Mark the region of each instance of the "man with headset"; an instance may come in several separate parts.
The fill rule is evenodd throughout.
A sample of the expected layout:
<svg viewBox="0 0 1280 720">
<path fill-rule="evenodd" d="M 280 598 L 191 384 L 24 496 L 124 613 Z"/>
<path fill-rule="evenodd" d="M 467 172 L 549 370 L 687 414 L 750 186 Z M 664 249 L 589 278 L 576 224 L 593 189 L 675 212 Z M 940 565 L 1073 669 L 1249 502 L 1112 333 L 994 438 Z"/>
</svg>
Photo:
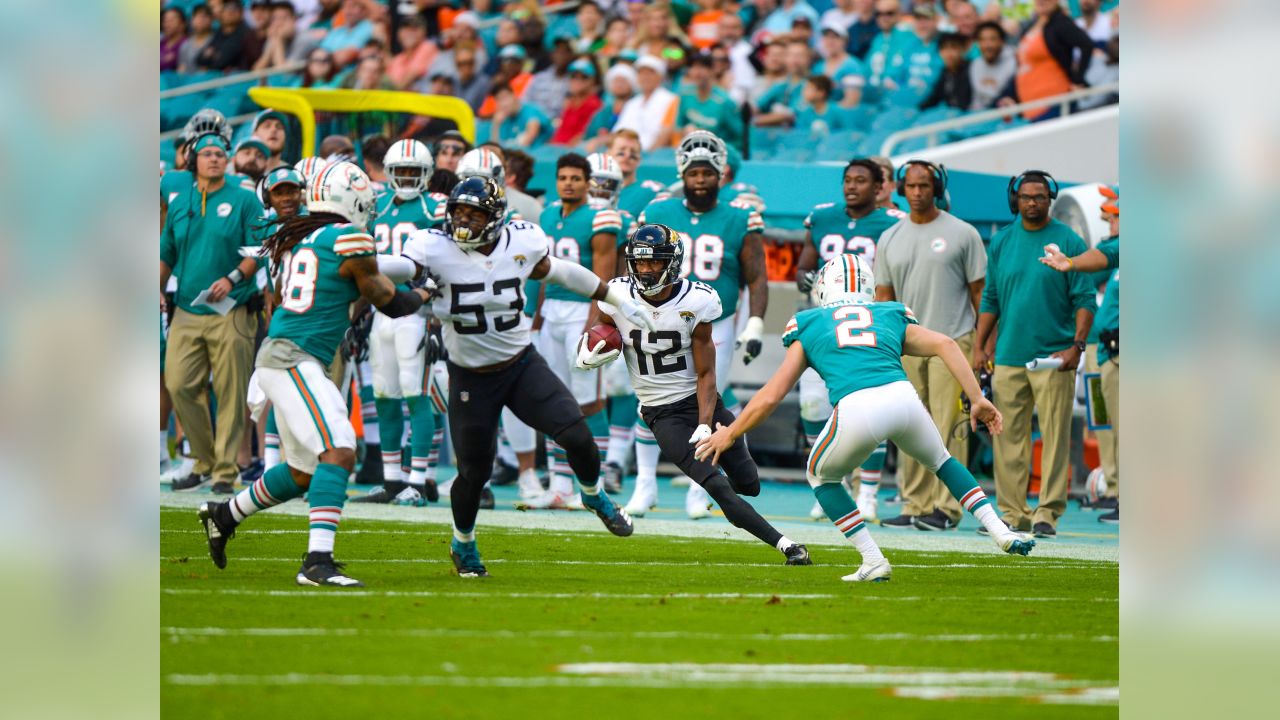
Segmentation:
<svg viewBox="0 0 1280 720">
<path fill-rule="evenodd" d="M 922 326 L 954 339 L 964 353 L 970 352 L 987 269 L 987 259 L 980 235 L 973 226 L 947 212 L 946 170 L 928 161 L 912 159 L 897 169 L 897 191 L 909 204 L 910 214 L 880 236 L 874 266 L 877 301 L 899 301 L 912 309 Z M 882 524 L 930 531 L 955 529 L 963 510 L 948 488 L 913 458 L 900 453 L 898 483 L 904 503 L 901 515 Z M 939 357 L 903 357 L 903 368 L 931 416 L 951 455 L 964 460 L 967 456 L 967 434 L 956 430 L 960 424 L 960 385 Z"/>
<path fill-rule="evenodd" d="M 1006 523 L 1015 529 L 1031 529 L 1037 537 L 1055 537 L 1057 521 L 1066 509 L 1069 481 L 1069 449 L 1076 370 L 1084 350 L 1096 307 L 1094 292 L 1085 273 L 1061 273 L 1041 263 L 1040 258 L 1057 250 L 1071 258 L 1086 252 L 1085 242 L 1067 226 L 1049 216 L 1050 207 L 1058 192 L 1057 182 L 1045 171 L 1028 170 L 1011 179 L 1008 188 L 1008 204 L 1017 219 L 993 235 L 988 251 L 988 281 L 983 292 L 971 362 L 976 370 L 993 365 L 993 401 L 1005 417 L 1004 433 L 994 437 L 994 458 L 998 505 Z M 1039 504 L 1032 512 L 1026 501 L 1032 457 L 1031 422 L 1033 411 L 1037 414 L 1043 444 Z M 998 320 L 994 359 L 984 349 Z"/>
</svg>

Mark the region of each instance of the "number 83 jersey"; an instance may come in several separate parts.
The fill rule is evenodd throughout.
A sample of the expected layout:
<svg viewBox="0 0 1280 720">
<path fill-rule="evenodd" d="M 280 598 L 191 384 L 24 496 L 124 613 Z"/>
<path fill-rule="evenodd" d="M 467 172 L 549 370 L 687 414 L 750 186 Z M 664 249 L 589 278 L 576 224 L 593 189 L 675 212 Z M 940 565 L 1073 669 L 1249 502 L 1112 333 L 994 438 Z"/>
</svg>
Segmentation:
<svg viewBox="0 0 1280 720">
<path fill-rule="evenodd" d="M 807 309 L 794 316 L 785 327 L 782 342 L 785 348 L 799 341 L 810 366 L 816 370 L 828 386 L 830 402 L 834 406 L 845 396 L 857 391 L 907 379 L 901 360 L 907 325 L 918 323 L 910 309 L 898 302 L 860 302 L 849 300 Z"/>
<path fill-rule="evenodd" d="M 635 393 L 641 405 L 648 407 L 665 405 L 685 398 L 696 392 L 696 375 L 692 354 L 692 334 L 699 323 L 710 323 L 721 317 L 722 312 L 720 299 L 712 288 L 704 283 L 681 279 L 667 301 L 655 306 L 637 291 L 630 277 L 619 277 L 610 281 L 610 286 L 622 284 L 645 311 L 649 313 L 655 327 L 653 331 L 631 322 L 611 304 L 599 301 L 599 309 L 610 316 L 621 333 L 625 357 Z"/>
<path fill-rule="evenodd" d="M 444 343 L 451 362 L 465 368 L 477 368 L 497 364 L 513 358 L 530 344 L 531 319 L 522 312 L 525 302 L 523 287 L 533 269 L 550 251 L 547 236 L 534 224 L 518 220 L 504 226 L 490 254 L 464 250 L 440 230 L 429 229 L 414 233 L 405 244 L 403 254 L 423 268 L 426 275 L 434 279 L 440 294 L 431 302 L 432 313 L 442 321 Z"/>
</svg>

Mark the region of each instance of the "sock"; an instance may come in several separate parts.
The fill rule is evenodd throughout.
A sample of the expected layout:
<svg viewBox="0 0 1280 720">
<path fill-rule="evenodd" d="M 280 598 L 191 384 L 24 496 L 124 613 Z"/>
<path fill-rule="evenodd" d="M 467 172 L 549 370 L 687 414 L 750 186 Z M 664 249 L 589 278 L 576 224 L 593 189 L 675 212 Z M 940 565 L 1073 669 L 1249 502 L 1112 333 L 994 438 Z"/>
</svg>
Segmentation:
<svg viewBox="0 0 1280 720">
<path fill-rule="evenodd" d="M 637 419 L 638 401 L 634 395 L 620 396 L 608 400 L 608 410 L 610 429 L 610 436 L 606 456 L 606 462 L 625 468 L 635 439 L 634 427 Z"/>
<path fill-rule="evenodd" d="M 380 432 L 378 421 L 377 408 L 371 385 L 362 385 L 359 393 L 362 421 L 366 445 L 381 445 Z"/>
<path fill-rule="evenodd" d="M 295 483 L 288 466 L 283 464 L 277 464 L 269 469 L 255 482 L 232 498 L 228 505 L 232 517 L 237 524 L 257 511 L 278 505 L 301 494 L 305 491 Z"/>
<path fill-rule="evenodd" d="M 784 553 L 795 544 L 795 543 L 785 536 L 782 536 L 775 546 L 779 551 Z"/>
<path fill-rule="evenodd" d="M 453 529 L 453 536 L 456 541 L 466 543 L 475 542 L 476 537 L 474 527 L 467 531 L 463 531 L 454 526 Z"/>
<path fill-rule="evenodd" d="M 819 435 L 826 424 L 826 421 L 815 421 L 802 419 L 803 431 L 805 435 L 806 441 L 809 447 L 813 447 L 815 444 Z"/>
<path fill-rule="evenodd" d="M 821 483 L 814 490 L 814 494 L 828 517 L 842 534 L 854 544 L 861 554 L 864 561 L 878 560 L 884 557 L 868 530 L 854 501 L 840 482 Z"/>
<path fill-rule="evenodd" d="M 586 418 L 587 427 L 590 430 L 598 452 L 602 458 L 607 454 L 610 437 L 610 430 L 606 412 L 600 411 Z"/>
<path fill-rule="evenodd" d="M 635 426 L 637 479 L 656 483 L 656 467 L 662 454 L 656 442 L 656 438 L 643 420 L 639 420 Z"/>
<path fill-rule="evenodd" d="M 160 453 L 160 462 L 165 463 L 171 460 L 168 444 L 168 431 L 167 428 L 160 430 L 160 443 L 159 447 Z"/>
<path fill-rule="evenodd" d="M 412 425 L 411 462 L 411 470 L 408 480 L 410 484 L 420 488 L 425 486 L 428 461 L 435 435 L 434 408 L 429 398 L 425 396 L 411 396 L 407 400 L 410 411 L 410 420 Z"/>
<path fill-rule="evenodd" d="M 402 444 L 405 420 L 400 399 L 379 398 L 375 401 L 379 431 L 379 436 L 382 441 L 383 478 L 388 482 L 403 482 L 402 467 Z"/>
<path fill-rule="evenodd" d="M 444 439 L 444 416 L 437 414 L 433 416 L 433 421 L 435 429 L 432 435 L 432 442 L 427 458 L 427 464 L 425 472 L 425 480 L 436 480 L 437 476 L 437 470 L 439 461 L 440 449 Z"/>
<path fill-rule="evenodd" d="M 881 442 L 860 468 L 860 492 L 874 496 L 878 491 L 887 447 L 885 442 Z"/>
<path fill-rule="evenodd" d="M 340 466 L 321 462 L 317 467 L 311 481 L 308 496 L 310 507 L 310 527 L 308 552 L 332 553 L 338 525 L 340 521 L 342 509 L 345 503 L 348 472 Z"/>
<path fill-rule="evenodd" d="M 946 460 L 936 473 L 954 497 L 958 499 L 963 507 L 977 518 L 992 535 L 1001 535 L 1010 531 L 1000 519 L 985 494 L 977 484 L 971 473 L 952 456 Z"/>
<path fill-rule="evenodd" d="M 547 441 L 550 448 L 548 456 L 548 466 L 551 472 L 551 479 L 549 485 L 551 491 L 563 495 L 573 494 L 573 476 L 567 459 L 567 455 L 563 447 L 549 438 Z"/>
<path fill-rule="evenodd" d="M 274 409 L 273 407 L 267 414 L 264 429 L 264 438 L 263 463 L 267 470 L 281 463 L 280 440 Z"/>
</svg>

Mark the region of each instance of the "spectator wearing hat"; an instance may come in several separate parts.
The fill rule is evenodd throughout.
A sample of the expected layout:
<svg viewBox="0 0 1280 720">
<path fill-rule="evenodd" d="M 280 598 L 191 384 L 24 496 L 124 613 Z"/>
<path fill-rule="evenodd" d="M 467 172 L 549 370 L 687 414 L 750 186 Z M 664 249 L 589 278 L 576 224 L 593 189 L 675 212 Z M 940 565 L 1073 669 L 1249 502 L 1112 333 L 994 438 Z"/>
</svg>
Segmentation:
<svg viewBox="0 0 1280 720">
<path fill-rule="evenodd" d="M 253 189 L 266 173 L 266 165 L 270 152 L 263 140 L 251 136 L 239 142 L 235 147 L 233 159 L 234 171 L 245 176 L 252 181 L 248 188 Z"/>
<path fill-rule="evenodd" d="M 605 87 L 607 98 L 603 106 L 593 117 L 585 131 L 586 144 L 585 149 L 587 153 L 597 152 L 609 145 L 612 138 L 612 130 L 616 124 L 626 103 L 639 93 L 638 77 L 635 69 L 629 64 L 622 63 L 612 66 L 605 75 Z"/>
<path fill-rule="evenodd" d="M 402 21 L 397 31 L 397 39 L 402 49 L 390 61 L 387 66 L 387 74 L 397 89 L 406 89 L 424 77 L 439 53 L 439 49 L 435 43 L 427 38 L 425 21 L 419 16 L 410 16 Z"/>
<path fill-rule="evenodd" d="M 917 105 L 929 95 L 942 69 L 942 61 L 938 51 L 938 16 L 934 5 L 926 3 L 916 3 L 912 10 L 912 36 L 914 43 L 905 56 L 905 85 Z"/>
<path fill-rule="evenodd" d="M 266 166 L 266 172 L 287 164 L 282 156 L 287 142 L 287 128 L 286 115 L 276 110 L 268 108 L 258 113 L 254 119 L 252 129 L 252 136 L 262 141 L 268 151 Z"/>
<path fill-rule="evenodd" d="M 198 69 L 209 71 L 236 71 L 248 69 L 257 59 L 260 49 L 251 41 L 249 28 L 244 24 L 243 5 L 238 2 L 223 2 L 219 15 L 219 28 L 202 50 L 197 58 L 196 63 Z"/>
<path fill-rule="evenodd" d="M 814 24 L 807 16 L 801 15 L 797 15 L 793 20 L 790 34 L 788 35 L 789 39 L 802 41 L 811 46 L 814 45 Z"/>
<path fill-rule="evenodd" d="M 625 104 L 614 129 L 630 129 L 636 132 L 641 139 L 642 149 L 647 151 L 670 144 L 678 105 L 678 97 L 663 86 L 667 66 L 662 60 L 649 54 L 639 58 L 635 64 L 638 84 L 640 92 Z"/>
<path fill-rule="evenodd" d="M 566 96 L 570 90 L 568 68 L 574 57 L 573 44 L 570 38 L 561 37 L 554 40 L 550 55 L 550 66 L 534 74 L 521 95 L 522 102 L 535 107 L 547 117 L 559 117 L 564 107 Z"/>
<path fill-rule="evenodd" d="M 719 137 L 728 145 L 741 148 L 743 140 L 742 120 L 737 107 L 728 93 L 716 86 L 711 55 L 699 53 L 692 58 L 687 72 L 685 89 L 680 93 L 676 125 L 682 137 L 695 130 L 707 130 Z"/>
<path fill-rule="evenodd" d="M 864 100 L 878 103 L 885 95 L 898 89 L 906 80 L 906 57 L 919 42 L 912 32 L 899 26 L 902 16 L 900 0 L 878 0 L 876 4 L 876 22 L 880 31 L 872 41 L 867 55 L 868 75 L 867 89 L 864 93 Z"/>
<path fill-rule="evenodd" d="M 181 268 L 166 348 L 165 381 L 196 461 L 192 474 L 174 481 L 174 490 L 196 490 L 212 479 L 215 492 L 231 493 L 240 473 L 235 459 L 245 427 L 247 388 L 258 321 L 247 305 L 258 291 L 252 279 L 258 259 L 240 257 L 239 247 L 258 244 L 256 229 L 264 212 L 255 193 L 225 182 L 229 147 L 218 134 L 206 134 L 195 141 L 195 182 L 170 200 L 160 246 L 160 288 L 163 293 L 175 268 Z M 211 420 L 208 390 L 212 373 L 212 389 L 217 399 L 216 437 Z M 230 297 L 227 308 L 220 304 Z"/>
<path fill-rule="evenodd" d="M 507 45 L 498 52 L 499 63 L 497 72 L 492 78 L 492 86 L 503 84 L 509 85 L 517 95 L 521 95 L 534 76 L 526 70 L 527 53 L 522 45 Z M 477 113 L 478 117 L 485 118 L 491 118 L 497 108 L 491 92 L 485 99 Z"/>
<path fill-rule="evenodd" d="M 819 17 L 817 11 L 804 0 L 784 0 L 769 13 L 760 24 L 760 29 L 773 34 L 785 33 L 793 29 L 795 17 L 803 17 L 807 19 L 811 28 L 817 25 Z"/>
<path fill-rule="evenodd" d="M 529 148 L 546 142 L 550 137 L 552 129 L 550 118 L 534 105 L 524 102 L 515 93 L 510 85 L 496 85 L 493 90 L 493 96 L 495 100 L 495 110 L 489 130 L 488 137 L 480 138 L 481 142 L 496 142 L 503 146 L 512 146 L 520 148 Z"/>
<path fill-rule="evenodd" d="M 978 111 L 994 108 L 1000 98 L 1012 93 L 1011 83 L 1018 70 L 1017 60 L 1014 50 L 1006 44 L 1006 32 L 999 22 L 985 21 L 977 26 L 975 39 L 979 55 L 969 63 L 970 85 L 973 93 L 969 110 Z"/>
<path fill-rule="evenodd" d="M 808 43 L 798 40 L 793 40 L 786 43 L 785 56 L 786 77 L 773 85 L 758 101 L 754 124 L 763 127 L 790 125 L 794 122 L 796 112 L 802 100 L 802 91 L 810 72 L 812 53 Z"/>
<path fill-rule="evenodd" d="M 735 13 L 727 12 L 722 14 L 719 23 L 719 43 L 727 49 L 730 65 L 729 70 L 730 78 L 728 82 L 730 94 L 739 105 L 747 102 L 758 75 L 755 65 L 752 64 L 751 57 L 755 51 L 754 47 L 744 39 L 744 26 L 742 18 Z"/>
<path fill-rule="evenodd" d="M 833 88 L 832 99 L 842 101 L 845 87 L 854 89 L 860 94 L 860 88 L 866 84 L 867 71 L 864 65 L 847 52 L 848 38 L 848 31 L 844 26 L 833 23 L 822 26 L 818 52 L 823 58 L 814 68 L 813 72 L 827 77 L 832 80 Z M 853 103 L 843 103 L 849 106 L 857 104 L 857 98 Z"/>
<path fill-rule="evenodd" d="M 943 33 L 938 39 L 938 51 L 942 61 L 943 68 L 929 94 L 920 104 L 920 110 L 926 110 L 939 105 L 943 105 L 961 110 L 967 110 L 972 103 L 972 87 L 970 82 L 969 63 L 965 56 L 970 43 L 966 37 L 955 33 Z"/>
<path fill-rule="evenodd" d="M 488 58 L 484 43 L 479 34 L 480 18 L 474 11 L 464 11 L 455 16 L 450 27 L 440 35 L 440 46 L 443 50 L 434 61 L 428 71 L 428 76 L 442 72 L 451 75 L 457 75 L 455 52 L 458 47 L 468 45 L 474 49 L 481 65 L 487 64 Z"/>
<path fill-rule="evenodd" d="M 554 133 L 550 142 L 559 145 L 575 145 L 582 139 L 593 118 L 603 108 L 603 103 L 598 94 L 596 65 L 586 56 L 575 59 L 568 67 L 569 84 L 567 96 Z"/>
<path fill-rule="evenodd" d="M 359 0 L 345 0 L 342 5 L 343 25 L 329 28 L 320 45 L 331 53 L 337 66 L 344 67 L 356 61 L 360 55 L 360 51 L 373 36 L 374 26 L 369 17 L 369 11 L 365 4 Z"/>
</svg>

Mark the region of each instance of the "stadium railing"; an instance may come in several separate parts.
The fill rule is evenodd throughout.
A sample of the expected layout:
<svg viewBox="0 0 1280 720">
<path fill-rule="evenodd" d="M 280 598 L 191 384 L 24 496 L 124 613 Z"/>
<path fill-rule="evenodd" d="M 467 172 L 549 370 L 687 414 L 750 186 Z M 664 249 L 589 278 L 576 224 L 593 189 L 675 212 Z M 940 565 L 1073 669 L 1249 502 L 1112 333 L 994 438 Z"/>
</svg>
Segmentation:
<svg viewBox="0 0 1280 720">
<path fill-rule="evenodd" d="M 996 109 L 969 114 L 956 118 L 900 130 L 889 135 L 880 146 L 879 155 L 892 158 L 898 146 L 916 138 L 926 138 L 925 148 L 934 147 L 939 144 L 956 140 L 952 135 L 969 135 L 964 129 L 988 123 L 1003 121 L 1007 118 L 1020 116 L 1024 111 L 1057 106 L 1063 118 L 1073 113 L 1073 103 L 1082 99 L 1119 93 L 1119 83 L 1086 88 L 1058 95 Z M 909 148 L 913 150 L 924 148 Z"/>
</svg>

